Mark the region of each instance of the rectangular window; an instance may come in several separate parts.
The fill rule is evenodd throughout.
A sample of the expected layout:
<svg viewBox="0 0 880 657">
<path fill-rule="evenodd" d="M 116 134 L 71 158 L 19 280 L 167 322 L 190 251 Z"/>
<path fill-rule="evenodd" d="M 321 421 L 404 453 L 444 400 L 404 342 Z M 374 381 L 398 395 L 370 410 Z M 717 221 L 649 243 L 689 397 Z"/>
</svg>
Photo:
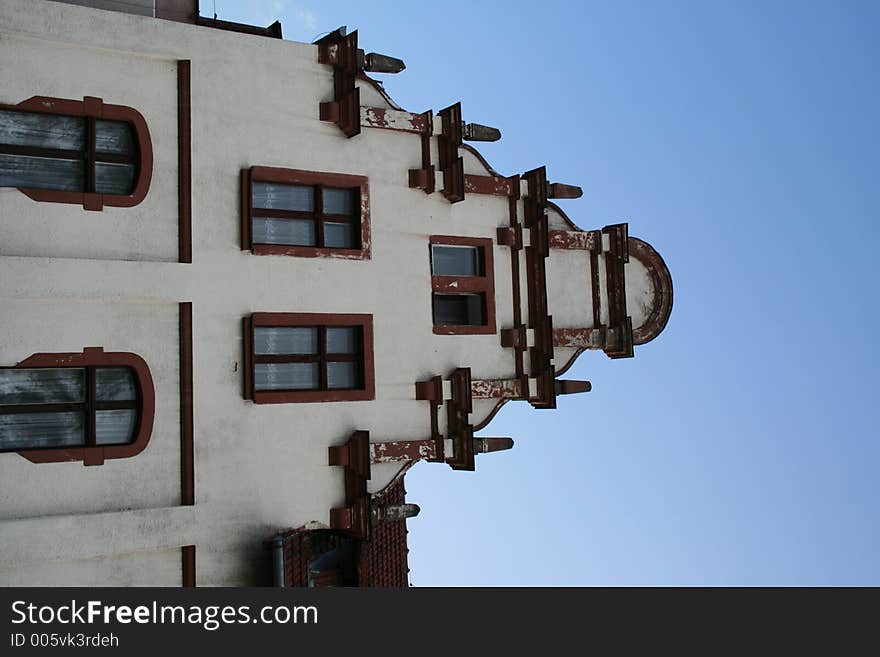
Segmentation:
<svg viewBox="0 0 880 657">
<path fill-rule="evenodd" d="M 495 334 L 493 247 L 493 240 L 487 239 L 440 236 L 430 236 L 430 257 L 432 280 L 432 307 L 434 332 L 438 334 Z"/>
<path fill-rule="evenodd" d="M 284 255 L 308 257 L 327 256 L 366 259 L 370 258 L 369 197 L 367 179 L 361 176 L 321 173 L 265 167 L 255 167 L 242 171 L 242 225 L 243 247 L 258 255 Z"/>
<path fill-rule="evenodd" d="M 372 331 L 372 315 L 305 314 L 293 313 L 256 313 L 245 320 L 245 378 L 246 396 L 257 403 L 275 403 L 366 400 L 374 398 Z"/>
</svg>

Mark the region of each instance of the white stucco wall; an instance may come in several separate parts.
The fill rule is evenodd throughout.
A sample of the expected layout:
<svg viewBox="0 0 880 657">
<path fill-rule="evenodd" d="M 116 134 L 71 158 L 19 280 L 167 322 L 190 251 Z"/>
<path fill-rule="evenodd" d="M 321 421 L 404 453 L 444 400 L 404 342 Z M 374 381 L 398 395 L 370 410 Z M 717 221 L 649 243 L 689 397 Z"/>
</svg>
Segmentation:
<svg viewBox="0 0 880 657">
<path fill-rule="evenodd" d="M 7 586 L 94 586 L 97 581 L 107 586 L 147 586 L 176 587 L 181 585 L 180 551 L 176 548 L 156 551 L 144 551 L 94 558 L 32 563 L 20 563 L 8 570 L 0 569 L 0 581 Z"/>
<path fill-rule="evenodd" d="M 335 125 L 318 121 L 318 102 L 332 98 L 332 72 L 318 63 L 314 46 L 36 0 L 9 0 L 0 5 L 0 58 L 16 64 L 0 70 L 0 101 L 13 104 L 36 94 L 80 99 L 87 94 L 140 110 L 150 128 L 155 160 L 150 192 L 139 207 L 88 212 L 75 205 L 36 203 L 12 189 L 0 189 L 0 300 L 5 305 L 0 324 L 0 365 L 11 365 L 38 351 L 79 351 L 88 345 L 135 352 L 146 358 L 157 386 L 157 410 L 151 443 L 141 455 L 90 468 L 77 463 L 35 465 L 14 454 L 0 454 L 0 537 L 10 548 L 0 568 L 0 584 L 25 582 L 37 566 L 16 570 L 19 537 L 41 529 L 83 533 L 67 552 L 44 555 L 53 563 L 74 560 L 78 575 L 64 583 L 128 583 L 124 574 L 106 580 L 101 560 L 122 569 L 155 566 L 161 582 L 172 580 L 180 545 L 197 544 L 199 583 L 260 584 L 264 539 L 276 531 L 314 521 L 327 523 L 329 508 L 344 504 L 342 469 L 327 467 L 327 446 L 343 443 L 354 429 L 370 430 L 373 441 L 428 437 L 428 405 L 414 399 L 414 382 L 466 365 L 477 379 L 513 377 L 513 352 L 501 348 L 497 335 L 441 336 L 432 332 L 429 235 L 490 237 L 509 220 L 506 198 L 472 196 L 457 205 L 408 187 L 407 169 L 421 166 L 420 139 L 415 135 L 368 129 L 349 141 Z M 323 404 L 255 405 L 243 398 L 241 318 L 255 312 L 371 313 L 374 317 L 376 401 Z M 369 176 L 373 257 L 366 261 L 258 256 L 240 250 L 239 170 L 256 165 Z M 196 507 L 177 507 L 180 486 L 177 302 L 193 303 Z M 176 60 L 192 60 L 193 264 L 177 264 L 177 131 Z M 496 323 L 499 329 L 512 324 L 510 253 L 506 247 L 494 248 Z M 384 488 L 400 466 L 375 466 L 370 490 Z M 375 91 L 364 90 L 365 102 L 388 105 Z M 485 402 L 471 420 L 478 423 L 491 406 Z M 111 548 L 101 542 L 101 534 L 115 537 Z M 55 565 L 42 581 L 64 569 Z M 89 529 L 76 530 L 87 516 Z"/>
<path fill-rule="evenodd" d="M 102 346 L 107 351 L 126 351 L 138 353 L 148 363 L 156 385 L 156 411 L 152 437 L 145 450 L 132 459 L 108 459 L 102 466 L 86 467 L 80 462 L 34 464 L 13 453 L 0 454 L 0 520 L 30 517 L 102 512 L 170 506 L 179 502 L 180 481 L 179 477 L 180 463 L 178 364 L 177 352 L 178 326 L 177 305 L 168 303 L 98 303 L 93 300 L 4 299 L 0 323 L 0 365 L 11 366 L 37 352 L 81 352 L 85 346 Z"/>
<path fill-rule="evenodd" d="M 125 105 L 136 109 L 144 116 L 150 131 L 154 161 L 150 190 L 144 201 L 133 208 L 106 207 L 101 212 L 87 212 L 67 204 L 36 202 L 12 188 L 0 188 L 0 228 L 3 238 L 0 242 L 0 255 L 163 261 L 177 261 L 177 68 L 175 57 L 121 51 L 110 52 L 96 44 L 91 46 L 73 45 L 13 30 L 30 15 L 43 17 L 53 25 L 66 13 L 95 15 L 104 20 L 117 18 L 149 23 L 155 20 L 51 3 L 26 3 L 13 25 L 8 25 L 9 14 L 15 10 L 15 3 L 0 9 L 3 20 L 0 39 L 0 103 L 16 104 L 33 96 L 45 96 L 82 101 L 84 96 L 100 97 L 106 104 Z M 70 27 L 75 31 L 78 23 L 71 20 Z"/>
<path fill-rule="evenodd" d="M 644 264 L 635 257 L 631 257 L 625 266 L 625 282 L 627 310 L 632 319 L 633 328 L 637 329 L 643 325 L 654 309 L 655 301 L 654 295 L 655 291 L 652 280 Z"/>
<path fill-rule="evenodd" d="M 591 267 L 589 252 L 584 250 L 575 250 L 553 249 L 546 262 L 548 297 L 548 307 L 555 328 L 574 328 L 591 327 L 593 323 L 592 287 L 590 279 Z"/>
</svg>

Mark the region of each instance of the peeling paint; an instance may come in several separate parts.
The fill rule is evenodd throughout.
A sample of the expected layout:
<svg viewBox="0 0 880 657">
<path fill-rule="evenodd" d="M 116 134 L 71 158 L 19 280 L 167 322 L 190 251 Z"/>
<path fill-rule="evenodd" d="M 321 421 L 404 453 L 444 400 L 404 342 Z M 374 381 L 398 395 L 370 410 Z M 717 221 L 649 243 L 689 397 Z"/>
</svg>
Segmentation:
<svg viewBox="0 0 880 657">
<path fill-rule="evenodd" d="M 549 248 L 566 249 L 593 250 L 597 247 L 595 231 L 577 231 L 551 230 L 549 233 Z"/>
<path fill-rule="evenodd" d="M 465 191 L 473 193 L 500 196 L 511 196 L 513 193 L 513 186 L 508 178 L 497 176 L 484 176 L 469 174 L 465 174 Z"/>
<path fill-rule="evenodd" d="M 436 445 L 433 439 L 425 439 L 423 440 L 397 441 L 370 444 L 370 460 L 372 464 L 406 461 L 415 461 L 423 459 L 436 459 Z"/>
<path fill-rule="evenodd" d="M 597 328 L 555 328 L 553 331 L 553 343 L 555 347 L 586 349 L 601 349 L 605 347 L 604 330 Z"/>
<path fill-rule="evenodd" d="M 369 127 L 415 133 L 421 133 L 426 131 L 427 127 L 424 115 L 399 110 L 371 107 L 360 107 L 360 119 L 362 127 Z"/>
<path fill-rule="evenodd" d="M 501 399 L 522 398 L 522 385 L 520 380 L 514 379 L 486 379 L 482 380 L 474 380 L 471 385 L 473 398 L 482 399 L 503 398 Z"/>
</svg>

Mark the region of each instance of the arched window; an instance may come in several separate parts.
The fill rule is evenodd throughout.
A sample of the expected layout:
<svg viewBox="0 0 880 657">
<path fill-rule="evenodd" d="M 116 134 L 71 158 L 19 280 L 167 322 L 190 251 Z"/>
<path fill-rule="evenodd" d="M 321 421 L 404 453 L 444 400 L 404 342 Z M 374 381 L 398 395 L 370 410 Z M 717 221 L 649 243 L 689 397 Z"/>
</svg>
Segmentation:
<svg viewBox="0 0 880 657">
<path fill-rule="evenodd" d="M 37 353 L 14 367 L 0 369 L 0 452 L 17 452 L 35 463 L 82 460 L 85 465 L 100 465 L 106 459 L 134 456 L 145 448 L 152 429 L 155 400 L 152 378 L 145 362 L 135 354 L 123 352 L 104 352 L 102 348 L 87 348 L 81 353 Z"/>
<path fill-rule="evenodd" d="M 152 170 L 152 147 L 146 123 L 140 113 L 129 107 L 106 104 L 99 98 L 87 97 L 80 101 L 43 97 L 33 97 L 16 105 L 0 105 L 0 187 L 15 187 L 34 200 L 40 201 L 82 204 L 86 210 L 101 210 L 105 206 L 129 207 L 140 203 L 148 191 Z"/>
</svg>

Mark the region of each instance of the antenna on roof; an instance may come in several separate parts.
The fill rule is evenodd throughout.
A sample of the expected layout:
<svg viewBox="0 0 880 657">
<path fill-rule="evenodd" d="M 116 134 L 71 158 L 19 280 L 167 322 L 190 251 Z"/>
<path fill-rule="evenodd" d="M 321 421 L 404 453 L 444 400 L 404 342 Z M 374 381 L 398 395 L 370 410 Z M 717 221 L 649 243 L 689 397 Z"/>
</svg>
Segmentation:
<svg viewBox="0 0 880 657">
<path fill-rule="evenodd" d="M 217 20 L 216 4 L 216 0 L 213 0 L 213 19 L 216 20 Z"/>
</svg>

